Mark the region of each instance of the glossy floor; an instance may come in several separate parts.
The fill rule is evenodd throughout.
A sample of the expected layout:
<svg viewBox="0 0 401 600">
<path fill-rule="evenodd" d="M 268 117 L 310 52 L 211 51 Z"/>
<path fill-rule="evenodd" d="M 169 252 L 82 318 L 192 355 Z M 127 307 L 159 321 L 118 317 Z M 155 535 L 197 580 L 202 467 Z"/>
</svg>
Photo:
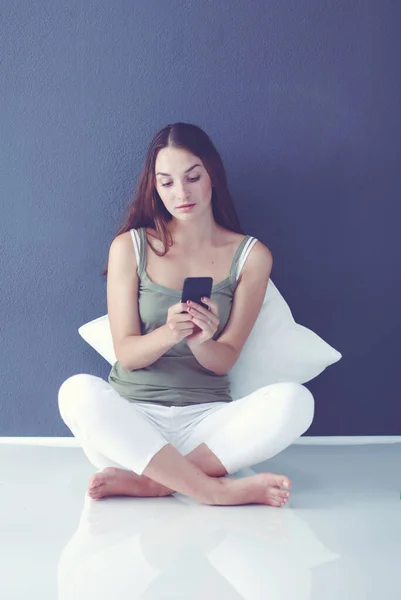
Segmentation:
<svg viewBox="0 0 401 600">
<path fill-rule="evenodd" d="M 6 600 L 38 599 L 43 600 L 157 600 L 161 599 L 276 600 L 390 600 L 401 599 L 401 444 L 355 446 L 292 446 L 268 462 L 255 467 L 255 471 L 271 471 L 288 475 L 293 482 L 292 497 L 287 508 L 274 508 L 263 506 L 215 507 L 203 506 L 179 494 L 159 499 L 114 498 L 95 502 L 86 497 L 86 483 L 94 471 L 79 448 L 0 445 L 0 597 Z"/>
</svg>

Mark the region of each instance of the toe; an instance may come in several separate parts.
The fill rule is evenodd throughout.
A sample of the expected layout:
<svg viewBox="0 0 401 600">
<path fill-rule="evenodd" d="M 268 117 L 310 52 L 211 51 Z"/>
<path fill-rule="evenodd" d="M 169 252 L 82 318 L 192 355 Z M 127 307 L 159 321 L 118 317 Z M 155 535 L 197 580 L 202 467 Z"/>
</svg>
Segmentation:
<svg viewBox="0 0 401 600">
<path fill-rule="evenodd" d="M 284 490 L 274 490 L 274 493 L 279 500 L 283 500 L 288 498 L 290 494 L 291 493 Z"/>
<path fill-rule="evenodd" d="M 278 485 L 279 487 L 283 487 L 288 490 L 291 488 L 291 482 L 289 478 L 283 475 L 277 477 L 278 481 Z"/>
<path fill-rule="evenodd" d="M 103 492 L 103 488 L 97 488 L 93 490 L 89 490 L 88 494 L 89 494 L 92 499 L 99 499 L 104 496 Z"/>
<path fill-rule="evenodd" d="M 275 500 L 279 505 L 281 505 L 285 504 L 288 500 L 289 499 L 275 492 L 272 492 L 271 494 L 271 498 Z"/>
<path fill-rule="evenodd" d="M 281 502 L 275 499 L 272 499 L 270 503 L 272 506 L 279 507 L 281 506 Z"/>
<path fill-rule="evenodd" d="M 90 481 L 89 484 L 89 488 L 93 490 L 100 486 L 104 484 L 104 482 L 103 478 L 101 478 L 95 475 Z"/>
</svg>

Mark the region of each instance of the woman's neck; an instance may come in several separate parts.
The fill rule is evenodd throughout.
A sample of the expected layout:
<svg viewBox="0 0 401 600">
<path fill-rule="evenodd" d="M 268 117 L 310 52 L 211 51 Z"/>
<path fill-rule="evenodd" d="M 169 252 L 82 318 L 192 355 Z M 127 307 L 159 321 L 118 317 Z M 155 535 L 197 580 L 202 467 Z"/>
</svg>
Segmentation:
<svg viewBox="0 0 401 600">
<path fill-rule="evenodd" d="M 181 221 L 173 220 L 170 224 L 169 229 L 173 239 L 174 244 L 188 250 L 198 250 L 206 245 L 212 245 L 220 229 L 213 219 L 209 219 L 202 222 L 200 220 L 192 221 Z"/>
</svg>

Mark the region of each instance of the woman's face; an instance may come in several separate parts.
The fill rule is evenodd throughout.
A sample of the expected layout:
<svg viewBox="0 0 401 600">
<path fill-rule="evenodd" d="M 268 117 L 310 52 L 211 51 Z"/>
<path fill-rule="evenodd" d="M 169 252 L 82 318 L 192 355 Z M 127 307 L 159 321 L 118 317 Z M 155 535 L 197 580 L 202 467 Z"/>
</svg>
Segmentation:
<svg viewBox="0 0 401 600">
<path fill-rule="evenodd" d="M 165 207 L 172 216 L 180 220 L 192 219 L 206 210 L 211 210 L 212 182 L 201 160 L 190 152 L 181 148 L 166 147 L 160 150 L 156 158 L 155 171 L 156 189 Z M 180 205 L 186 205 L 188 209 L 180 209 Z"/>
</svg>

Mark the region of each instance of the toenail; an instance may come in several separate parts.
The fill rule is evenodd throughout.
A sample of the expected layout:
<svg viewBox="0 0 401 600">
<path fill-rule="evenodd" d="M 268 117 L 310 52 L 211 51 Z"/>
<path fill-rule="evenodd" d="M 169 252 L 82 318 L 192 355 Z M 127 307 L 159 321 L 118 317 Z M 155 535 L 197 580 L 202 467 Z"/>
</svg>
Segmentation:
<svg viewBox="0 0 401 600">
<path fill-rule="evenodd" d="M 288 483 L 285 481 L 284 480 L 283 485 L 284 487 L 288 487 Z"/>
</svg>

